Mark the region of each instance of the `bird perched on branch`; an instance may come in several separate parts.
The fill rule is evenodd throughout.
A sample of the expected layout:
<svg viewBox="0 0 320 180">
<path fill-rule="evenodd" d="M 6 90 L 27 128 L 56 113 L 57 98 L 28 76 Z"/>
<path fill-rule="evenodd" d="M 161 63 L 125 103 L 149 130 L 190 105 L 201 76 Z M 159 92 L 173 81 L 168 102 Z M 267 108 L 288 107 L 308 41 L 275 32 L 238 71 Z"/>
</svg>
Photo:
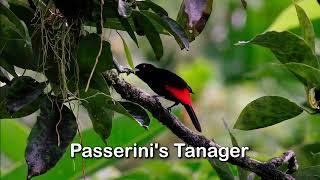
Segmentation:
<svg viewBox="0 0 320 180">
<path fill-rule="evenodd" d="M 143 63 L 136 66 L 135 71 L 136 69 L 136 75 L 142 80 L 156 93 L 160 96 L 171 101 L 176 102 L 171 106 L 167 109 L 169 110 L 180 103 L 184 106 L 190 117 L 196 129 L 201 133 L 201 127 L 198 120 L 196 115 L 192 107 L 191 97 L 190 94 L 193 93 L 190 87 L 182 78 L 175 74 L 169 71 L 164 69 L 158 68 L 150 64 Z"/>
</svg>

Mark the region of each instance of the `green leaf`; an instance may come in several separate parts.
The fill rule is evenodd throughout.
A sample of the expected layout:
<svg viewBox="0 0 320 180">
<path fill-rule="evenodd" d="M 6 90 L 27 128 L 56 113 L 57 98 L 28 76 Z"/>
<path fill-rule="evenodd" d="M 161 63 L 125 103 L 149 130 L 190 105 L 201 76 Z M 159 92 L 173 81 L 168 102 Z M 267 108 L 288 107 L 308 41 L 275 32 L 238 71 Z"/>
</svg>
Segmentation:
<svg viewBox="0 0 320 180">
<path fill-rule="evenodd" d="M 34 61 L 32 48 L 31 39 L 29 35 L 28 30 L 25 24 L 9 9 L 1 3 L 0 4 L 0 52 L 1 58 L 7 60 L 7 63 L 23 68 L 36 69 L 37 62 Z"/>
<path fill-rule="evenodd" d="M 158 60 L 163 56 L 163 47 L 161 39 L 159 34 L 153 23 L 143 14 L 137 11 L 134 11 L 133 13 L 134 17 L 133 17 L 138 26 L 141 27 L 147 38 Z"/>
<path fill-rule="evenodd" d="M 17 77 L 18 76 L 15 71 L 14 66 L 8 63 L 7 63 L 5 59 L 0 58 L 0 67 L 2 67 L 4 69 L 14 77 Z"/>
<path fill-rule="evenodd" d="M 119 102 L 137 121 L 138 121 L 139 125 L 147 129 L 149 127 L 150 123 L 150 118 L 148 114 L 144 108 L 137 104 L 132 102 L 126 101 L 122 101 L 124 102 Z"/>
<path fill-rule="evenodd" d="M 99 35 L 93 33 L 84 37 L 80 40 L 79 45 L 77 51 L 78 62 L 79 68 L 81 73 L 89 73 L 91 72 L 96 60 L 100 47 L 100 39 Z M 103 41 L 103 45 L 102 52 L 95 70 L 96 73 L 103 72 L 112 68 L 112 58 L 111 46 L 109 42 L 105 41 Z"/>
<path fill-rule="evenodd" d="M 132 70 L 134 71 L 135 67 L 133 63 L 133 61 L 131 53 L 129 48 L 127 44 L 121 35 L 119 33 L 119 35 L 122 40 L 125 53 L 127 60 L 128 63 Z"/>
<path fill-rule="evenodd" d="M 287 31 L 281 32 L 269 31 L 271 32 L 266 32 L 262 34 L 258 35 L 249 41 L 245 42 L 240 42 L 236 45 L 254 44 L 270 49 L 277 58 L 282 64 L 293 62 L 299 63 L 303 63 L 313 67 L 318 68 L 319 67 L 319 63 L 317 58 L 310 47 L 303 39 L 296 35 L 292 33 Z"/>
<path fill-rule="evenodd" d="M 132 104 L 132 108 L 128 106 L 129 110 L 122 106 L 120 102 L 115 101 L 112 97 L 97 90 L 90 89 L 86 92 L 82 91 L 80 92 L 82 100 L 82 104 L 87 108 L 90 117 L 92 121 L 93 126 L 95 130 L 101 137 L 105 141 L 110 135 L 112 124 L 113 111 L 124 115 L 137 122 L 141 126 L 145 128 L 151 122 L 146 119 L 145 114 L 141 113 L 142 110 Z M 131 113 L 133 106 L 137 112 Z M 144 117 L 143 122 L 141 117 Z M 137 118 L 134 117 L 137 116 Z"/>
<path fill-rule="evenodd" d="M 24 159 L 24 150 L 27 144 L 26 141 L 27 138 L 29 133 L 29 128 L 18 121 L 13 119 L 4 119 L 0 121 L 0 149 L 1 153 L 3 153 L 12 160 L 17 162 L 18 161 L 23 161 Z"/>
<path fill-rule="evenodd" d="M 110 135 L 112 128 L 112 120 L 114 115 L 113 111 L 107 108 L 109 106 L 110 100 L 104 96 L 99 95 L 95 95 L 100 92 L 96 90 L 89 89 L 85 94 L 85 92 L 81 92 L 81 98 L 85 98 L 86 99 L 82 101 L 82 104 L 87 110 L 92 123 L 93 127 L 95 131 L 101 138 L 105 143 L 107 139 Z"/>
<path fill-rule="evenodd" d="M 316 142 L 309 144 L 304 144 L 294 147 L 293 146 L 293 150 L 297 155 L 297 161 L 299 162 L 299 166 L 302 167 L 306 167 L 320 164 L 320 142 L 316 141 Z M 315 120 L 319 120 L 319 117 L 318 119 Z"/>
<path fill-rule="evenodd" d="M 315 87 L 320 88 L 320 70 L 302 63 L 286 63 L 285 66 L 291 71 L 303 78 L 303 80 L 307 81 L 310 86 Z"/>
<path fill-rule="evenodd" d="M 235 179 L 230 169 L 228 164 L 225 162 L 221 162 L 218 160 L 213 158 L 209 158 L 208 160 L 212 167 L 216 172 L 219 178 L 225 180 L 233 180 Z"/>
<path fill-rule="evenodd" d="M 166 130 L 166 128 L 154 119 L 151 123 L 150 127 L 148 131 L 146 131 L 140 127 L 134 122 L 132 120 L 122 116 L 114 119 L 113 122 L 113 127 L 111 135 L 108 140 L 108 146 L 113 147 L 126 147 L 131 146 L 136 142 L 140 147 L 148 143 L 152 140 L 158 135 Z M 112 166 L 118 163 L 120 161 L 125 159 L 121 158 L 99 158 L 101 159 L 93 158 L 82 159 L 78 153 L 75 158 L 71 158 L 70 154 L 66 153 L 53 169 L 49 171 L 45 174 L 36 178 L 36 179 L 41 180 L 71 179 L 80 179 L 82 175 L 83 169 L 82 165 L 84 160 L 85 166 L 85 174 L 89 175 L 95 172 L 108 166 Z M 105 143 L 101 139 L 99 136 L 97 136 L 93 129 L 88 129 L 81 133 L 82 137 L 83 146 L 100 147 L 105 147 Z M 20 179 L 25 179 L 27 171 L 27 167 L 23 164 L 7 174 L 1 177 L 2 180 Z M 77 135 L 73 142 L 78 143 L 81 141 L 79 135 Z M 70 148 L 65 152 L 70 152 Z"/>
<path fill-rule="evenodd" d="M 173 35 L 175 39 L 179 45 L 181 49 L 184 49 L 189 50 L 189 42 L 188 37 L 184 29 L 174 20 L 167 16 L 160 16 L 154 13 L 147 11 L 141 11 L 141 13 L 142 13 L 149 18 L 151 18 L 156 22 L 158 23 L 172 35 Z"/>
<path fill-rule="evenodd" d="M 315 34 L 313 26 L 311 22 L 303 8 L 302 8 L 297 4 L 295 2 L 295 6 L 299 21 L 300 25 L 304 39 L 308 44 L 311 48 L 314 53 L 315 51 Z M 319 9 L 320 11 L 320 8 Z"/>
<path fill-rule="evenodd" d="M 281 13 L 275 20 L 268 29 L 267 31 L 283 31 L 292 29 L 299 26 L 299 22 L 294 4 L 292 4 L 287 8 L 283 11 Z M 320 7 L 315 0 L 302 0 L 297 3 L 301 8 L 303 8 L 310 20 L 315 20 L 320 19 Z"/>
<path fill-rule="evenodd" d="M 9 87 L 7 96 L 6 97 L 6 106 L 9 113 L 13 113 L 18 111 L 24 107 L 24 106 L 29 105 L 33 102 L 37 100 L 42 94 L 43 96 L 43 91 L 46 86 L 45 83 L 40 83 L 36 81 L 32 78 L 27 76 L 21 76 L 17 78 L 15 78 L 11 81 L 13 82 L 11 86 Z"/>
<path fill-rule="evenodd" d="M 190 43 L 192 41 L 201 33 L 205 26 L 211 14 L 213 2 L 213 0 L 184 0 L 181 5 L 180 8 L 177 19 L 177 21 L 186 31 L 188 35 Z"/>
<path fill-rule="evenodd" d="M 293 177 L 297 180 L 318 180 L 320 176 L 320 165 L 315 165 L 317 166 L 313 166 L 300 169 L 295 173 L 294 172 Z"/>
<path fill-rule="evenodd" d="M 150 9 L 154 12 L 161 16 L 168 16 L 168 15 L 167 11 L 157 4 L 149 0 L 145 0 L 147 1 L 138 1 L 136 2 L 139 8 L 139 9 L 143 10 L 147 10 Z"/>
<path fill-rule="evenodd" d="M 303 112 L 303 109 L 294 103 L 282 97 L 276 96 L 264 96 L 253 101 L 246 106 L 242 111 L 234 127 L 235 129 L 248 130 L 262 128 L 276 124 L 281 122 L 295 117 L 299 115 Z"/>
<path fill-rule="evenodd" d="M 138 46 L 139 46 L 138 43 L 138 41 L 135 35 L 134 30 L 132 27 L 132 26 L 127 18 L 123 18 L 119 17 L 119 21 L 120 21 L 122 26 L 123 26 L 125 31 L 126 31 L 136 44 Z"/>
<path fill-rule="evenodd" d="M 41 105 L 40 110 L 40 114 L 37 118 L 37 122 L 32 129 L 28 138 L 28 143 L 26 149 L 26 161 L 28 165 L 28 179 L 34 176 L 37 176 L 42 174 L 53 168 L 63 155 L 76 134 L 77 130 L 77 124 L 76 119 L 72 111 L 62 104 L 57 102 L 57 99 L 45 99 Z"/>
<path fill-rule="evenodd" d="M 9 1 L 10 9 L 11 11 L 29 27 L 30 27 L 31 22 L 34 17 L 34 10 L 31 9 L 29 5 L 26 1 L 15 0 L 11 0 Z"/>
<path fill-rule="evenodd" d="M 239 147 L 239 145 L 235 137 L 232 133 L 227 124 L 226 121 L 223 120 L 224 125 L 225 127 L 228 131 L 233 147 Z M 248 178 L 248 173 L 249 175 L 248 171 L 247 171 L 242 168 L 238 166 L 237 167 L 238 172 L 239 180 L 247 180 Z"/>
</svg>

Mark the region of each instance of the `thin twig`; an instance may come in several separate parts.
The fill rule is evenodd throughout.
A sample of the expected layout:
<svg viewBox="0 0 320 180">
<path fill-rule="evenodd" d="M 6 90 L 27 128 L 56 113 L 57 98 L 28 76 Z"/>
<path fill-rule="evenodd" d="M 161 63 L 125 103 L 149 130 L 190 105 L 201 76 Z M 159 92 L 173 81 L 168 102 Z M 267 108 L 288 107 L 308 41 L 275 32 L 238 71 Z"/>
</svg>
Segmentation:
<svg viewBox="0 0 320 180">
<path fill-rule="evenodd" d="M 101 32 L 99 32 L 100 36 L 100 48 L 97 56 L 96 57 L 95 63 L 93 67 L 88 80 L 87 83 L 85 91 L 86 93 L 89 88 L 90 82 L 91 80 L 97 65 L 102 52 L 103 44 L 103 12 L 104 0 L 101 0 L 100 5 L 100 24 Z"/>
</svg>

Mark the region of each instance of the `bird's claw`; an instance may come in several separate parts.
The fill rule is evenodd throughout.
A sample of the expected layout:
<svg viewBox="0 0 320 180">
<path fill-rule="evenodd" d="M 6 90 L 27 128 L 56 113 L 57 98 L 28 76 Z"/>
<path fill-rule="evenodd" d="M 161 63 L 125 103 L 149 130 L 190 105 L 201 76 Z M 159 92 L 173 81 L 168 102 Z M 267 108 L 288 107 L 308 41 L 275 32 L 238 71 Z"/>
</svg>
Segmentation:
<svg viewBox="0 0 320 180">
<path fill-rule="evenodd" d="M 157 99 L 163 96 L 157 95 L 153 95 L 152 97 Z"/>
<path fill-rule="evenodd" d="M 132 69 L 128 68 L 123 68 L 122 73 L 126 73 L 127 75 L 135 73 L 134 72 Z"/>
<path fill-rule="evenodd" d="M 171 112 L 171 110 L 173 107 L 178 105 L 180 103 L 174 103 L 174 104 L 166 109 L 170 112 Z"/>
</svg>

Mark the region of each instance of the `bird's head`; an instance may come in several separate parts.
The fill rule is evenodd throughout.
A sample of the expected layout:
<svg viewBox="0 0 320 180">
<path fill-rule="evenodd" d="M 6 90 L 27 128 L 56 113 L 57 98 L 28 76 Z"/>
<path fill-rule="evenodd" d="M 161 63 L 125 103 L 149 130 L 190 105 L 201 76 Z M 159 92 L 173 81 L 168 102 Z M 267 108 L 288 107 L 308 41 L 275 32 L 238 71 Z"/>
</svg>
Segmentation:
<svg viewBox="0 0 320 180">
<path fill-rule="evenodd" d="M 151 73 L 157 68 L 151 64 L 143 63 L 138 65 L 135 68 L 135 73 L 139 78 L 144 79 L 144 77 L 146 77 L 150 76 L 150 72 Z"/>
</svg>

